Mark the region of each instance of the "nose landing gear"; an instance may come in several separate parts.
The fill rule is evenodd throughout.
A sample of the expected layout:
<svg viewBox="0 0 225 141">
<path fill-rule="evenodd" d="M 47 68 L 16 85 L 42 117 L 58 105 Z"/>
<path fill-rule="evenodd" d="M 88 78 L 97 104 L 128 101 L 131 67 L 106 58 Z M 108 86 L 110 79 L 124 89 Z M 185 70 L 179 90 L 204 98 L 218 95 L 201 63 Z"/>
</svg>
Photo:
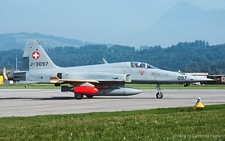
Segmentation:
<svg viewBox="0 0 225 141">
<path fill-rule="evenodd" d="M 158 91 L 156 94 L 156 98 L 160 99 L 163 98 L 163 92 L 162 94 L 160 84 L 157 84 L 156 88 Z"/>
</svg>

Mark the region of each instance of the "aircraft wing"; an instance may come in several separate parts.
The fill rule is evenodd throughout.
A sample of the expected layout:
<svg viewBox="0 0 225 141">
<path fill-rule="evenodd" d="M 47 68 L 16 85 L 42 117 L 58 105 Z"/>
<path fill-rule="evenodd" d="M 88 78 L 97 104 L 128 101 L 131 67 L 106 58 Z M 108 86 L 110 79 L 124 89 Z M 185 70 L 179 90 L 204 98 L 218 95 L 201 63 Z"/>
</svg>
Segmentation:
<svg viewBox="0 0 225 141">
<path fill-rule="evenodd" d="M 100 83 L 96 80 L 86 80 L 72 79 L 60 79 L 57 77 L 52 76 L 51 78 L 50 76 L 50 83 L 54 83 L 52 84 L 59 83 L 78 83 L 85 82 L 96 83 Z"/>
<path fill-rule="evenodd" d="M 126 74 L 110 73 L 95 73 L 89 74 L 85 73 L 81 73 L 80 76 L 82 75 L 87 77 L 81 77 L 77 79 L 75 78 L 77 77 L 72 77 L 72 79 L 68 78 L 61 79 L 56 76 L 51 76 L 50 79 L 50 83 L 56 84 L 56 83 L 60 84 L 67 83 L 81 83 L 86 82 L 93 83 L 110 82 L 131 82 L 131 76 L 130 74 Z M 88 79 L 85 79 L 86 78 Z"/>
</svg>

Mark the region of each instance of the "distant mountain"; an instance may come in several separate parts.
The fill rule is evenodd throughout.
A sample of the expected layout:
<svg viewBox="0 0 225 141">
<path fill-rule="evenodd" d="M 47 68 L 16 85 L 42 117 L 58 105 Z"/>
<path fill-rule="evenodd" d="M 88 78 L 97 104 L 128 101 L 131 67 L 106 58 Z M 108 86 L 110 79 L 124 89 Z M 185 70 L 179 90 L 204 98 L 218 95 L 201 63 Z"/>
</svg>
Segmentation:
<svg viewBox="0 0 225 141">
<path fill-rule="evenodd" d="M 19 32 L 21 33 L 16 33 L 0 34 L 0 51 L 2 50 L 17 49 L 21 49 L 23 50 L 25 46 L 27 40 L 32 39 L 38 40 L 44 48 L 50 48 L 60 46 L 72 46 L 76 47 L 78 46 L 82 46 L 86 44 L 91 44 L 89 43 L 80 41 L 80 40 L 71 39 L 60 37 L 50 35 L 46 35 L 37 33 L 31 33 Z"/>
<path fill-rule="evenodd" d="M 162 47 L 166 47 L 170 46 L 179 42 L 183 42 L 187 41 L 189 42 L 197 40 L 204 40 L 209 42 L 209 44 L 220 44 L 225 43 L 225 10 L 217 11 L 210 11 L 204 10 L 198 7 L 196 7 L 188 3 L 184 2 L 180 2 L 167 12 L 162 16 L 161 16 L 159 20 L 148 28 L 133 34 L 127 37 L 123 42 L 124 44 L 129 45 L 141 46 L 144 45 L 152 46 L 157 45 L 161 45 Z"/>
</svg>

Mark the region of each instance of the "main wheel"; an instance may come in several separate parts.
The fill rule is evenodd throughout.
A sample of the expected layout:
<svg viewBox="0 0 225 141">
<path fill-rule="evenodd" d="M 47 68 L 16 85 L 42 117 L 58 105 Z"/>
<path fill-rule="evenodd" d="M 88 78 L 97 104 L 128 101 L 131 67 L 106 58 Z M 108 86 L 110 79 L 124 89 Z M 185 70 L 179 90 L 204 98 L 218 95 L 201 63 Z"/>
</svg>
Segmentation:
<svg viewBox="0 0 225 141">
<path fill-rule="evenodd" d="M 93 98 L 93 95 L 86 95 L 87 98 Z"/>
<path fill-rule="evenodd" d="M 161 92 L 159 92 L 156 94 L 156 98 L 160 99 L 163 98 L 163 93 Z"/>
<path fill-rule="evenodd" d="M 83 95 L 81 94 L 74 94 L 74 95 L 77 100 L 81 100 L 83 97 Z"/>
</svg>

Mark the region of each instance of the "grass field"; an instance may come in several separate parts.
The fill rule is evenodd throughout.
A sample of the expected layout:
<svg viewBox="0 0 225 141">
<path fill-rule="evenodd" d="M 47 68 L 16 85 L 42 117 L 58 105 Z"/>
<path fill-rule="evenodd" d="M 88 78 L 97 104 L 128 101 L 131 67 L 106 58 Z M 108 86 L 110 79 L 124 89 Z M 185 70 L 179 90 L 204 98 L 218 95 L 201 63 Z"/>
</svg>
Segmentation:
<svg viewBox="0 0 225 141">
<path fill-rule="evenodd" d="M 160 109 L 135 111 L 123 112 L 115 112 L 95 113 L 83 114 L 36 116 L 32 117 L 16 117 L 0 118 L 0 140 L 6 141 L 19 140 L 61 140 L 98 141 L 116 141 L 125 140 L 129 141 L 170 140 L 178 141 L 179 140 L 202 140 L 206 141 L 217 140 L 225 140 L 225 105 L 214 105 L 212 106 L 207 106 L 202 110 L 196 110 L 192 107 L 191 107 Z"/>
<path fill-rule="evenodd" d="M 29 117 L 8 117 L 0 118 L 0 141 L 23 140 L 60 140 L 103 141 L 116 141 L 125 140 L 129 141 L 170 140 L 178 141 L 179 140 L 202 140 L 206 141 L 217 140 L 225 140 L 225 105 L 215 105 L 211 106 L 207 106 L 202 110 L 196 110 L 192 107 L 172 108 L 165 109 L 143 110 L 139 111 L 119 112 L 92 113 L 86 114 L 56 115 L 39 116 Z M 162 85 L 162 89 L 225 89 L 225 85 L 192 85 L 185 87 L 182 85 Z M 25 89 L 59 89 L 61 87 L 55 87 L 54 85 L 30 84 Z M 155 89 L 156 85 L 150 84 L 128 84 L 125 86 L 139 89 Z M 17 85 L 0 85 L 0 89 L 24 89 L 24 85 Z"/>
<path fill-rule="evenodd" d="M 224 84 L 212 85 L 214 84 L 209 85 L 211 84 L 203 85 L 190 85 L 186 87 L 183 86 L 185 85 L 179 84 L 165 84 L 161 85 L 161 88 L 166 90 L 167 89 L 225 89 L 225 85 Z M 141 89 L 154 89 L 156 88 L 156 84 L 126 84 L 126 87 L 131 87 Z"/>
<path fill-rule="evenodd" d="M 224 89 L 225 91 L 225 86 L 224 84 L 212 85 L 191 85 L 187 87 L 185 87 L 181 84 L 164 84 L 166 85 L 161 85 L 161 88 L 166 90 L 167 89 Z M 60 89 L 60 87 L 56 87 L 52 84 L 27 84 L 26 87 L 26 89 Z M 156 85 L 154 84 L 126 84 L 126 87 L 128 87 L 140 89 L 155 89 L 156 87 Z M 25 89 L 25 85 L 19 84 L 13 84 L 9 85 L 0 85 L 0 89 Z"/>
</svg>

